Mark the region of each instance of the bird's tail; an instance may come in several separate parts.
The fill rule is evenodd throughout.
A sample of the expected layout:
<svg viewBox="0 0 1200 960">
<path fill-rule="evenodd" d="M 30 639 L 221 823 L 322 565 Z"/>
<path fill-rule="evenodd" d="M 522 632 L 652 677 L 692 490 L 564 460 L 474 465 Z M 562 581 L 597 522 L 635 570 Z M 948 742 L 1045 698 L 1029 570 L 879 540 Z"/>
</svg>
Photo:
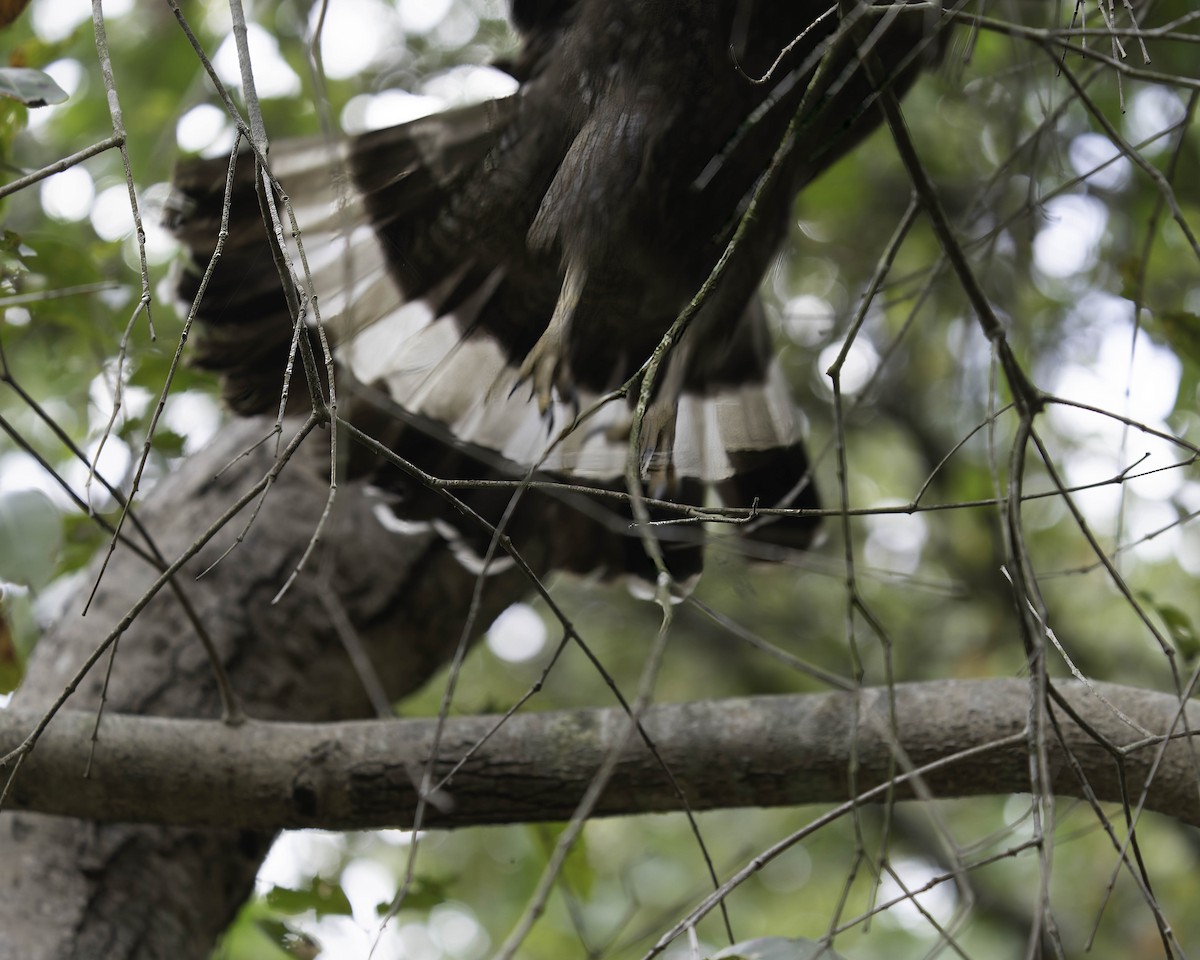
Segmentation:
<svg viewBox="0 0 1200 960">
<path fill-rule="evenodd" d="M 197 302 L 196 364 L 222 374 L 225 399 L 236 412 L 246 415 L 277 409 L 297 330 L 315 330 L 318 314 L 332 341 L 344 341 L 401 305 L 447 284 L 448 274 L 459 269 L 460 251 L 440 251 L 434 243 L 422 242 L 452 210 L 458 182 L 476 169 L 506 128 L 509 101 L 499 100 L 467 107 L 356 137 L 332 142 L 318 138 L 283 141 L 272 147 L 269 159 L 271 192 L 263 203 L 253 157 L 243 150 L 231 175 L 228 158 L 184 160 L 177 166 L 166 218 L 186 252 L 177 286 L 180 299 Z M 400 228 L 383 244 L 373 213 L 383 208 Z M 301 401 L 306 395 L 305 383 L 291 383 L 291 395 Z"/>
<path fill-rule="evenodd" d="M 529 262 L 497 250 L 494 236 L 474 238 L 472 197 L 489 190 L 489 156 L 511 132 L 515 97 L 471 106 L 333 143 L 317 139 L 283 141 L 270 150 L 270 188 L 257 184 L 254 159 L 244 153 L 234 159 L 190 160 L 179 165 L 167 220 L 185 247 L 179 296 L 196 304 L 195 362 L 222 375 L 226 402 L 241 415 L 278 411 L 288 369 L 295 371 L 286 387 L 293 410 L 311 396 L 296 357 L 297 338 L 307 338 L 318 358 L 317 317 L 336 351 L 339 412 L 430 475 L 457 479 L 518 481 L 528 476 L 573 484 L 573 490 L 523 489 L 512 511 L 513 489 L 460 490 L 455 494 L 493 526 L 505 515 L 514 542 L 539 538 L 550 567 L 652 581 L 657 578 L 626 503 L 605 494 L 625 492 L 633 404 L 624 399 L 601 404 L 601 389 L 582 388 L 541 408 L 520 376 L 520 365 L 552 314 L 557 288 L 525 273 Z M 686 582 L 700 572 L 704 545 L 699 525 L 709 489 L 728 507 L 817 507 L 817 500 L 801 438 L 801 423 L 771 349 L 761 306 L 754 300 L 741 322 L 704 325 L 705 350 L 679 349 L 669 362 L 635 457 L 647 496 L 685 505 L 685 511 L 651 507 L 654 531 L 675 581 Z M 359 450 L 350 469 L 373 476 L 380 491 L 380 512 L 407 529 L 424 524 L 445 538 L 466 567 L 483 566 L 492 534 L 382 458 Z M 763 514 L 732 527 L 737 534 L 792 547 L 806 547 L 818 527 L 814 516 L 780 519 Z M 621 357 L 613 385 L 644 359 L 605 343 L 599 357 Z M 591 414 L 571 430 L 579 413 Z"/>
</svg>

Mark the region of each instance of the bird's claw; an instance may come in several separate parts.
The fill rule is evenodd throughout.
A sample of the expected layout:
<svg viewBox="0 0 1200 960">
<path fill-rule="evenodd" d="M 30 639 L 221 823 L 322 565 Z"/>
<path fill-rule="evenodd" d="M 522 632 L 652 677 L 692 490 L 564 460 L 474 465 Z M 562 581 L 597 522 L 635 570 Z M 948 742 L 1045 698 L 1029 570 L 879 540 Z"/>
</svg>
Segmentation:
<svg viewBox="0 0 1200 960">
<path fill-rule="evenodd" d="M 562 402 L 574 402 L 575 391 L 566 356 L 566 345 L 558 334 L 558 329 L 552 324 L 542 335 L 523 361 L 518 374 L 518 384 L 529 382 L 540 412 L 545 415 L 556 398 Z"/>
</svg>

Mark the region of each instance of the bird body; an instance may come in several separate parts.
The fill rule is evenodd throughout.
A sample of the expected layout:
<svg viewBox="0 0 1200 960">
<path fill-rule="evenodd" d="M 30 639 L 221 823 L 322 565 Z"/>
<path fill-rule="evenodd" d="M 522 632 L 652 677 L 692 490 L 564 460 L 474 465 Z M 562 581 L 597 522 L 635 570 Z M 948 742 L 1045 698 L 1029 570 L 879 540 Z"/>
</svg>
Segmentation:
<svg viewBox="0 0 1200 960">
<path fill-rule="evenodd" d="M 756 288 L 786 233 L 793 195 L 876 125 L 872 89 L 857 53 L 870 49 L 879 76 L 903 91 L 927 59 L 919 41 L 931 34 L 926 16 L 859 3 L 842 19 L 821 0 L 513 0 L 512 15 L 523 44 L 506 67 L 520 83 L 516 94 L 331 143 L 308 139 L 274 144 L 268 161 L 301 226 L 289 308 L 256 201 L 252 162 L 242 158 L 233 189 L 229 236 L 201 306 L 200 362 L 223 372 L 229 404 L 244 414 L 277 408 L 297 306 L 315 302 L 338 359 L 340 402 L 386 446 L 435 475 L 480 478 L 537 474 L 598 488 L 623 490 L 633 406 L 627 398 L 604 405 L 572 433 L 563 435 L 576 416 L 636 373 L 718 263 L 758 188 L 756 216 L 659 376 L 637 457 L 647 495 L 698 507 L 712 487 L 728 506 L 816 508 L 817 500 L 802 442 L 802 423 L 774 357 Z M 564 545 L 550 553 L 553 566 L 606 573 L 654 573 L 622 505 L 565 494 L 582 519 L 528 490 L 509 530 L 548 537 L 548 516 Z M 191 298 L 215 248 L 224 196 L 226 161 L 194 160 L 179 165 L 171 223 L 189 251 L 180 293 Z M 400 471 L 374 461 L 364 466 L 391 495 L 387 509 L 406 523 L 434 524 L 462 557 L 480 561 L 490 533 L 469 529 Z M 658 534 L 673 577 L 681 581 L 699 573 L 702 551 L 696 527 L 674 526 Z M 804 516 L 747 524 L 743 532 L 790 546 L 807 545 L 817 522 Z M 495 523 L 512 495 L 493 490 L 465 494 L 468 504 Z"/>
</svg>

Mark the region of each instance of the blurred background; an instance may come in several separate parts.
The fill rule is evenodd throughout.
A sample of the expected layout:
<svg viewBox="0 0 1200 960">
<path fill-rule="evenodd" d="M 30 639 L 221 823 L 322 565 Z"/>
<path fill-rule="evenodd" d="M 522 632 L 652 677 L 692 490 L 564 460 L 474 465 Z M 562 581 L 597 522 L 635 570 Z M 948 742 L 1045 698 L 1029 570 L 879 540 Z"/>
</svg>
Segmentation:
<svg viewBox="0 0 1200 960">
<path fill-rule="evenodd" d="M 979 0 L 980 26 L 958 25 L 945 64 L 921 80 L 902 105 L 919 152 L 1024 371 L 1054 402 L 1036 422 L 1047 460 L 1029 451 L 1021 525 L 1059 651 L 1051 671 L 1166 690 L 1185 689 L 1197 660 L 1200 487 L 1192 463 L 1200 429 L 1200 261 L 1191 225 L 1200 221 L 1198 16 L 1182 1 L 1064 5 Z M 913 191 L 886 129 L 874 135 L 796 200 L 791 240 L 763 284 L 781 353 L 808 421 L 826 506 L 854 511 L 828 520 L 825 545 L 781 564 L 753 566 L 719 530 L 695 599 L 680 606 L 656 692 L 659 702 L 830 689 L 820 671 L 856 684 L 1024 675 L 1025 659 L 1009 582 L 1002 511 L 1016 422 L 996 359 L 925 218 L 919 216 L 896 242 Z M 28 652 L 106 536 L 87 513 L 111 514 L 115 503 L 93 474 L 128 490 L 182 325 L 169 282 L 175 244 L 159 223 L 172 165 L 181 154 L 227 154 L 235 131 L 168 4 L 120 0 L 102 6 L 145 242 L 136 231 L 121 153 L 109 148 L 0 200 L 0 692 L 16 687 Z M 1032 834 L 1027 795 L 869 809 L 817 831 L 735 891 L 727 902 L 736 936 L 836 937 L 836 950 L 851 958 L 1021 957 L 1034 917 L 1047 901 L 1068 953 L 1117 958 L 1163 955 L 1154 911 L 1166 917 L 1183 947 L 1200 948 L 1195 831 L 1146 814 L 1138 826 L 1154 896 L 1130 880 L 1090 807 L 1060 799 L 1046 901 L 1036 854 L 1015 852 L 954 879 L 951 872 L 1021 846 Z M 479 960 L 498 947 L 527 904 L 560 828 L 538 825 L 426 833 L 420 842 L 414 889 L 382 931 L 380 921 L 404 873 L 414 838 L 403 832 L 285 834 L 263 867 L 258 890 L 213 956 L 231 960 L 293 956 L 402 957 L 418 960 Z M 501 0 L 334 0 L 315 44 L 324 80 L 315 80 L 310 45 L 323 10 L 300 3 L 254 3 L 248 39 L 269 136 L 319 132 L 324 121 L 355 133 L 513 91 L 513 80 L 487 64 L 514 46 Z M 682 815 L 591 822 L 521 957 L 639 958 L 708 889 L 702 858 Z M 66 0 L 36 0 L 0 37 L 7 64 L 44 70 L 68 97 L 38 109 L 0 99 L 0 159 L 11 182 L 113 136 L 89 8 Z M 560 635 L 540 605 L 518 604 L 501 616 L 462 668 L 453 713 L 503 711 L 541 677 Z M 660 614 L 619 587 L 558 578 L 551 589 L 624 690 L 633 691 Z M 171 386 L 142 479 L 143 493 L 222 427 L 213 378 L 184 366 Z M 698 818 L 720 877 L 821 814 L 817 809 L 705 813 Z M 527 709 L 613 705 L 612 695 L 592 665 L 568 647 Z M 240 83 L 228 10 L 220 4 L 183 3 L 182 11 L 226 85 Z M 401 715 L 435 714 L 445 685 L 438 681 L 396 708 Z M 728 942 L 713 916 L 697 929 L 702 952 Z M 828 371 L 844 347 L 839 418 Z M 877 293 L 865 299 L 882 257 L 895 259 Z M 1071 30 L 1075 50 L 1064 55 L 1046 29 Z M 1055 474 L 1069 487 L 1082 524 L 1059 492 Z M 90 466 L 68 452 L 65 437 L 86 453 Z M 767 646 L 814 666 L 783 663 Z M 666 956 L 691 956 L 682 940 Z"/>
</svg>

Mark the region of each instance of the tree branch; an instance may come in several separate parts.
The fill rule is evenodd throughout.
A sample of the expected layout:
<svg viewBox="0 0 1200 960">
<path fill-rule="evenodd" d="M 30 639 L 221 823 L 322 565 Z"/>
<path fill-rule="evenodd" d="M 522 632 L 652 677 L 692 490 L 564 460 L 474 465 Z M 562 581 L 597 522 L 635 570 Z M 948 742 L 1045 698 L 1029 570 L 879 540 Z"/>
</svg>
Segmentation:
<svg viewBox="0 0 1200 960">
<path fill-rule="evenodd" d="M 387 697 L 396 700 L 425 683 L 456 649 L 476 582 L 431 535 L 400 536 L 386 531 L 373 517 L 369 499 L 347 493 L 322 535 L 319 554 L 278 604 L 271 601 L 303 553 L 328 498 L 328 452 L 317 431 L 276 479 L 247 535 L 224 557 L 227 546 L 242 534 L 242 519 L 202 548 L 178 579 L 213 638 L 215 649 L 249 717 L 317 723 L 373 716 L 372 705 L 329 610 L 333 598 Z M 62 960 L 69 957 L 202 959 L 249 893 L 274 830 L 98 822 L 6 809 L 0 818 L 0 960 Z M 79 712 L 57 716 L 47 729 L 48 745 L 70 731 L 80 739 L 54 792 L 68 794 L 107 781 L 111 755 L 94 769 L 95 780 L 82 780 L 98 703 L 107 704 L 93 761 L 121 740 L 119 731 L 137 715 L 216 719 L 222 710 L 210 663 L 183 609 L 166 591 L 155 597 L 122 635 L 110 677 L 95 669 L 75 688 L 68 705 Z M 139 514 L 167 557 L 177 557 L 235 500 L 274 467 L 273 444 L 254 444 L 273 431 L 267 420 L 245 420 L 228 425 L 209 449 L 189 459 L 139 505 Z M 100 639 L 137 603 L 158 572 L 130 550 L 116 552 L 86 619 L 78 617 L 79 600 L 37 647 L 12 705 L 23 732 L 59 695 Z M 485 623 L 529 589 L 521 574 L 514 572 L 489 578 L 479 622 Z M 52 756 L 40 741 L 14 779 L 15 791 L 42 790 L 40 765 Z M 175 742 L 177 761 L 200 755 L 191 745 Z M 218 793 L 208 823 L 225 802 Z"/>
<path fill-rule="evenodd" d="M 234 728 L 210 721 L 106 716 L 89 779 L 80 777 L 89 751 L 90 714 L 73 712 L 60 716 L 27 762 L 11 798 L 19 808 L 86 818 L 263 830 L 312 826 L 337 830 L 411 826 L 416 800 L 414 782 L 427 761 L 435 726 L 433 719 L 307 724 L 257 722 Z M 847 798 L 847 771 L 854 736 L 861 796 L 870 801 L 895 765 L 886 690 L 867 689 L 857 709 L 850 693 L 751 698 L 661 706 L 650 711 L 645 724 L 696 809 L 844 802 Z M 439 827 L 567 819 L 624 726 L 623 714 L 614 709 L 518 715 L 505 723 L 462 764 L 437 797 L 427 823 Z M 938 797 L 1020 792 L 1029 788 L 1024 740 L 1028 687 L 1021 679 L 929 682 L 896 687 L 902 798 L 915 769 Z M 1129 791 L 1140 793 L 1166 733 L 1179 728 L 1177 700 L 1154 691 L 1105 684 L 1091 689 L 1069 682 L 1060 693 L 1085 726 L 1062 714 L 1066 740 L 1052 751 L 1056 794 L 1083 795 L 1063 751 L 1072 751 L 1099 800 L 1121 801 L 1118 758 L 1123 756 Z M 674 790 L 643 744 L 635 743 L 626 752 L 597 812 L 611 815 L 677 810 Z M 1169 743 L 1149 790 L 1148 807 L 1199 826 L 1195 781 L 1182 739 Z M 496 717 L 456 717 L 447 724 L 436 769 L 442 777 L 495 727 Z M 14 712 L 0 717 L 0 750 L 18 741 L 32 718 Z M 1156 735 L 1149 739 L 1115 712 Z"/>
</svg>

